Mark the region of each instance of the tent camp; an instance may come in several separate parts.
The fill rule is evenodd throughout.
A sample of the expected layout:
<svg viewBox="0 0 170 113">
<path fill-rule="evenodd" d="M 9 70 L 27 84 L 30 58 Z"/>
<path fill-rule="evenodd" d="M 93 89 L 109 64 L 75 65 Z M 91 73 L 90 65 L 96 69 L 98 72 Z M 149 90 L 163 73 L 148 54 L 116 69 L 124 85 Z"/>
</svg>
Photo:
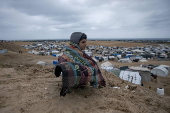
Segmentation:
<svg viewBox="0 0 170 113">
<path fill-rule="evenodd" d="M 139 72 L 123 71 L 121 71 L 119 77 L 124 80 L 128 81 L 135 84 L 141 85 L 141 75 L 140 77 Z"/>
<path fill-rule="evenodd" d="M 166 77 L 168 74 L 169 73 L 167 69 L 163 67 L 159 66 L 154 68 L 151 70 L 151 72 L 152 74 L 163 77 Z"/>
</svg>

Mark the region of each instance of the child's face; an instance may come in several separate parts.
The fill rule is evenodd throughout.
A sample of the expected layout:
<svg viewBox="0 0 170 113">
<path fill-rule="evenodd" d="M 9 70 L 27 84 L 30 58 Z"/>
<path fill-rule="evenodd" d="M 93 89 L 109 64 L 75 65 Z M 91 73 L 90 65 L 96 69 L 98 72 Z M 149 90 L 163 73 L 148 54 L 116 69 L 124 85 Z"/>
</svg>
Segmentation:
<svg viewBox="0 0 170 113">
<path fill-rule="evenodd" d="M 85 50 L 87 44 L 87 40 L 86 39 L 82 39 L 81 41 L 80 39 L 79 46 L 81 49 L 81 50 Z"/>
</svg>

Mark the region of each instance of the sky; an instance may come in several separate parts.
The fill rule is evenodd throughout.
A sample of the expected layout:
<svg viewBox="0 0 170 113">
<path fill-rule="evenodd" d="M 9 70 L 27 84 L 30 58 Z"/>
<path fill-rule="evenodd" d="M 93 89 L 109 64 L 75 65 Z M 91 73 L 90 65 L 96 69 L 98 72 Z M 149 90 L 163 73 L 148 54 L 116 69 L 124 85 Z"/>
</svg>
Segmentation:
<svg viewBox="0 0 170 113">
<path fill-rule="evenodd" d="M 90 39 L 96 38 L 101 39 L 108 39 L 106 38 L 114 39 L 125 38 L 129 39 L 148 38 L 170 38 L 170 0 L 0 0 L 0 40 L 16 40 L 49 39 L 69 39 L 71 34 L 74 32 L 82 32 L 86 34 L 89 40 Z"/>
</svg>

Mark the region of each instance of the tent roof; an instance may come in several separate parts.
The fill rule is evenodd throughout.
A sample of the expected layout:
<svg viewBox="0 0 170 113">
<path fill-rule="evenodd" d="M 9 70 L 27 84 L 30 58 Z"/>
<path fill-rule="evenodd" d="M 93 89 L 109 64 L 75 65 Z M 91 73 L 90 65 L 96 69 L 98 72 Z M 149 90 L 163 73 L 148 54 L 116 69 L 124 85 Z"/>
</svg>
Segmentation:
<svg viewBox="0 0 170 113">
<path fill-rule="evenodd" d="M 130 66 L 132 67 L 129 67 L 130 69 L 135 70 L 145 71 L 149 71 L 149 72 L 151 71 L 147 68 L 137 66 L 139 67 Z"/>
<path fill-rule="evenodd" d="M 101 67 L 112 67 L 113 65 L 109 62 L 108 61 L 103 63 L 102 62 Z"/>
</svg>

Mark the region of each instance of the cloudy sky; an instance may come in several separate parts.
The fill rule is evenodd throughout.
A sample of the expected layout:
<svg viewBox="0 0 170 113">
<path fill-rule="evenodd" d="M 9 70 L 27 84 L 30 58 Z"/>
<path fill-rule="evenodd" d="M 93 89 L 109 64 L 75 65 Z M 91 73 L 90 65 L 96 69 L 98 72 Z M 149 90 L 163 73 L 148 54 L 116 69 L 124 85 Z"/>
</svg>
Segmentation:
<svg viewBox="0 0 170 113">
<path fill-rule="evenodd" d="M 170 0 L 0 0 L 0 40 L 16 40 L 39 39 L 69 39 L 72 32 L 77 32 L 77 31 L 86 33 L 89 39 L 94 38 L 99 38 L 101 39 L 110 38 L 114 39 L 121 38 L 170 38 Z"/>
</svg>

